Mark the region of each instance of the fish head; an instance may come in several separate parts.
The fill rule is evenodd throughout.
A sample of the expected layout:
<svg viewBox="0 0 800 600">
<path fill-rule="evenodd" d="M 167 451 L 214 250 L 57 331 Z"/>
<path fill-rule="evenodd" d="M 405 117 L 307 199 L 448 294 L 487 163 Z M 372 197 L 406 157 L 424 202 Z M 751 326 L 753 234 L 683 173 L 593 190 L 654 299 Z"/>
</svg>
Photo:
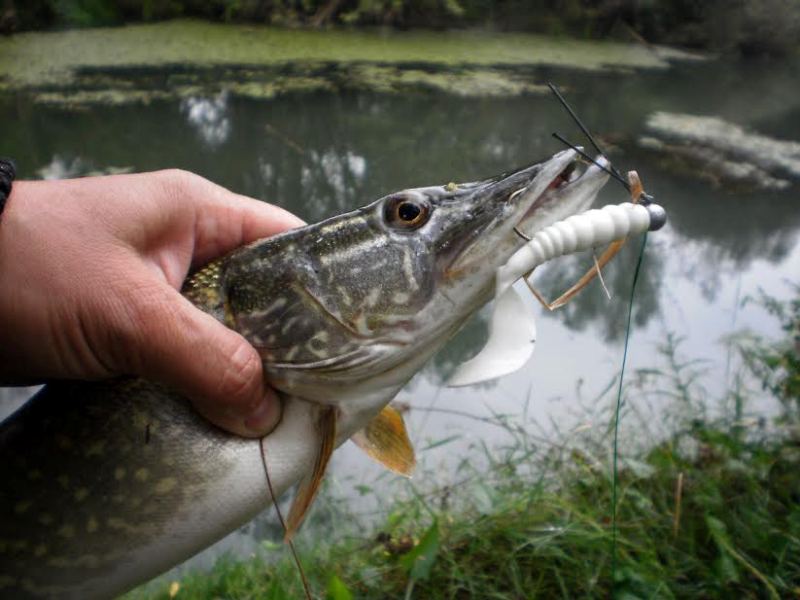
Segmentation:
<svg viewBox="0 0 800 600">
<path fill-rule="evenodd" d="M 603 169 L 608 162 L 600 156 L 596 164 L 584 169 L 573 149 L 555 155 L 551 159 L 488 180 L 460 185 L 452 204 L 439 202 L 440 220 L 450 224 L 435 231 L 439 234 L 433 253 L 439 261 L 443 261 L 441 290 L 450 289 L 451 295 L 456 292 L 469 304 L 471 300 L 486 302 L 483 294 L 492 287 L 497 269 L 506 263 L 509 257 L 540 230 L 571 215 L 584 211 L 589 207 L 609 177 Z"/>
<path fill-rule="evenodd" d="M 320 403 L 343 403 L 353 396 L 384 398 L 405 383 L 440 346 L 492 295 L 495 271 L 526 241 L 514 228 L 529 234 L 558 219 L 586 208 L 606 178 L 593 167 L 581 174 L 575 150 L 568 150 L 525 168 L 487 180 L 407 189 L 390 194 L 360 209 L 259 242 L 239 250 L 219 263 L 214 278 L 218 314 L 233 328 L 242 333 L 261 354 L 269 381 L 279 390 Z"/>
</svg>

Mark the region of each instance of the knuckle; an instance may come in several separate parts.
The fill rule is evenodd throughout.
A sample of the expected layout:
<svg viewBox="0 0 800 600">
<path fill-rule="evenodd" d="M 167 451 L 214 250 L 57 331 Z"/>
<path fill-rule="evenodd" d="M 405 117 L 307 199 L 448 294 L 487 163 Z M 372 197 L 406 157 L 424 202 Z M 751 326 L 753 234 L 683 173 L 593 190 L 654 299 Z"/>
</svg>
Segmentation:
<svg viewBox="0 0 800 600">
<path fill-rule="evenodd" d="M 208 181 L 201 176 L 185 169 L 172 168 L 158 172 L 169 195 L 178 200 L 182 200 L 193 195 L 193 192 Z"/>
<path fill-rule="evenodd" d="M 233 403 L 240 403 L 250 401 L 257 388 L 261 370 L 260 357 L 243 342 L 238 344 L 226 362 L 220 384 L 220 393 Z"/>
</svg>

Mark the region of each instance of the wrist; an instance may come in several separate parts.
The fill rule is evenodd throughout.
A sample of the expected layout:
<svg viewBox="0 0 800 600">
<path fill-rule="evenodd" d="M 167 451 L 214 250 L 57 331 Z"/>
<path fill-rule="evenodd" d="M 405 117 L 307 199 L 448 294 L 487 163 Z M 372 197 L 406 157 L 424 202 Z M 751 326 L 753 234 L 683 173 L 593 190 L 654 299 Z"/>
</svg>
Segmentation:
<svg viewBox="0 0 800 600">
<path fill-rule="evenodd" d="M 10 197 L 13 179 L 16 177 L 16 167 L 13 161 L 7 158 L 0 158 L 0 215 L 2 213 L 8 198 Z"/>
</svg>

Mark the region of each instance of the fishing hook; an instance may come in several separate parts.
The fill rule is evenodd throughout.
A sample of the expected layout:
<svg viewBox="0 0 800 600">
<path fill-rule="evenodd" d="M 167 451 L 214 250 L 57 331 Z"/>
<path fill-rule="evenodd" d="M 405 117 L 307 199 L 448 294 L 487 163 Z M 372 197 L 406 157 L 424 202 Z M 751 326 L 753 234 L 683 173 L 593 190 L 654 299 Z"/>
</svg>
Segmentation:
<svg viewBox="0 0 800 600">
<path fill-rule="evenodd" d="M 526 274 L 523 278 L 527 286 L 539 302 L 547 309 L 551 311 L 564 305 L 590 282 L 595 277 L 599 278 L 601 284 L 606 294 L 610 299 L 610 294 L 603 278 L 601 268 L 606 264 L 617 254 L 624 243 L 624 240 L 618 240 L 609 245 L 599 258 L 593 253 L 594 264 L 572 287 L 550 304 L 534 287 L 528 279 L 532 272 Z M 650 204 L 654 198 L 645 192 L 636 171 L 629 172 L 627 179 L 612 165 L 606 166 L 588 154 L 581 148 L 573 144 L 554 131 L 553 136 L 568 147 L 621 183 L 631 196 L 631 202 L 646 205 Z M 548 86 L 553 93 L 591 143 L 599 155 L 605 156 L 605 153 L 572 108 L 566 101 L 554 84 L 548 82 Z M 525 239 L 523 234 L 515 229 L 516 233 Z"/>
<path fill-rule="evenodd" d="M 532 238 L 521 231 L 518 227 L 514 227 L 513 230 L 517 235 L 527 242 L 531 242 Z"/>
</svg>

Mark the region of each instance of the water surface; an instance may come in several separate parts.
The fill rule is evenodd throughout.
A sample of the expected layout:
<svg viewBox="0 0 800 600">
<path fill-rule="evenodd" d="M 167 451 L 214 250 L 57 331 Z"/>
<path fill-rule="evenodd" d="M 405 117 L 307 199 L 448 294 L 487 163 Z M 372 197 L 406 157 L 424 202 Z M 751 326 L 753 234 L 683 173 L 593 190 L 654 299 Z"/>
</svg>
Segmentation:
<svg viewBox="0 0 800 600">
<path fill-rule="evenodd" d="M 279 204 L 311 222 L 345 211 L 402 188 L 484 178 L 536 160 L 562 149 L 550 135 L 554 130 L 579 143 L 587 143 L 552 97 L 472 98 L 417 92 L 395 95 L 362 92 L 297 94 L 261 101 L 236 97 L 208 84 L 206 90 L 185 99 L 72 111 L 32 104 L 23 93 L 0 95 L 4 123 L 0 154 L 15 156 L 23 177 L 64 177 L 116 166 L 141 171 L 171 167 L 190 169 L 236 191 Z M 783 139 L 800 139 L 800 68 L 791 64 L 727 64 L 684 65 L 668 71 L 598 74 L 539 69 L 534 77 L 558 82 L 585 121 L 611 149 L 611 157 L 621 169 L 637 168 L 646 187 L 669 212 L 669 225 L 648 240 L 641 278 L 634 301 L 630 365 L 633 370 L 664 366 L 657 349 L 671 332 L 684 338 L 679 350 L 684 357 L 708 359 L 705 385 L 711 398 L 720 398 L 739 368 L 722 339 L 730 332 L 747 328 L 767 334 L 777 333 L 775 324 L 758 306 L 741 302 L 761 289 L 780 298 L 792 294 L 786 283 L 800 274 L 800 201 L 796 187 L 782 193 L 720 190 L 705 181 L 665 171 L 653 158 L 637 150 L 633 140 L 641 133 L 645 116 L 655 110 L 716 115 Z M 423 448 L 445 438 L 451 441 L 421 453 L 421 459 L 444 480 L 476 440 L 491 446 L 502 443 L 503 429 L 435 409 L 462 411 L 481 416 L 497 413 L 521 415 L 547 432 L 565 431 L 582 424 L 605 428 L 605 412 L 593 412 L 592 399 L 605 389 L 619 370 L 632 274 L 640 242 L 628 247 L 604 275 L 613 298 L 609 300 L 596 282 L 564 309 L 550 314 L 530 299 L 530 308 L 538 315 L 539 341 L 535 358 L 524 370 L 496 382 L 452 391 L 441 383 L 455 365 L 477 351 L 486 334 L 485 313 L 473 322 L 400 393 L 398 400 L 410 404 L 409 428 L 416 447 Z M 335 455 L 331 484 L 368 509 L 372 505 L 352 490 L 386 476 L 348 445 Z M 553 298 L 592 264 L 589 255 L 558 261 L 536 276 L 542 290 Z M 0 390 L 0 411 L 7 415 L 28 391 Z M 224 548 L 251 551 L 250 536 L 230 537 L 204 559 Z M 602 202 L 625 201 L 625 190 L 609 182 L 603 193 Z M 765 401 L 745 408 L 752 414 L 771 415 L 775 408 Z"/>
</svg>

